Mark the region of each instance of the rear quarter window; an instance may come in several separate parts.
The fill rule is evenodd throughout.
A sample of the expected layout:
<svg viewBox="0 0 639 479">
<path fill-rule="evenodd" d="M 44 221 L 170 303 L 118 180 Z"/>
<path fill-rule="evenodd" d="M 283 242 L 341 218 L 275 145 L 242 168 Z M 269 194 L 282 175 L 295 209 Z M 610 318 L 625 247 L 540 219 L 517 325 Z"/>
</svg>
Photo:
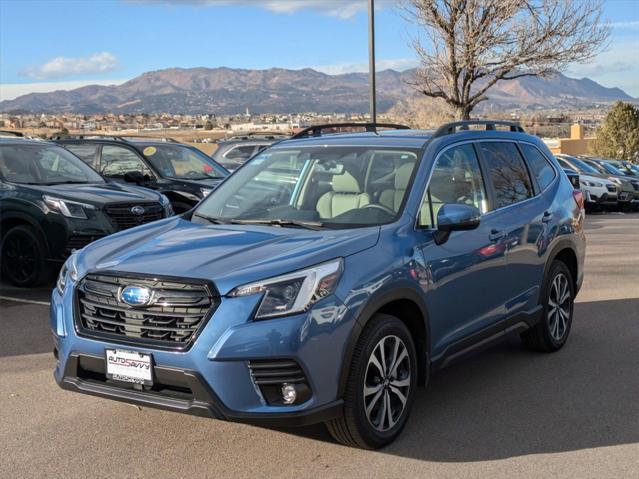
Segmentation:
<svg viewBox="0 0 639 479">
<path fill-rule="evenodd" d="M 540 189 L 543 190 L 553 181 L 556 176 L 555 170 L 552 166 L 547 158 L 543 155 L 539 149 L 532 145 L 526 144 L 520 144 L 522 150 L 530 168 L 531 172 L 535 177 Z"/>
</svg>

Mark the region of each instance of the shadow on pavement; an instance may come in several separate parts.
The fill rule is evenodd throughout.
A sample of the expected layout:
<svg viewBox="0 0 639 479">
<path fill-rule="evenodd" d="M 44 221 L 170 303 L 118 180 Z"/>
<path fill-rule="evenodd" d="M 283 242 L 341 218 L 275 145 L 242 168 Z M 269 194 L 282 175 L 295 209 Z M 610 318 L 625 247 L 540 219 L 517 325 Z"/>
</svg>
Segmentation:
<svg viewBox="0 0 639 479">
<path fill-rule="evenodd" d="M 553 453 L 639 442 L 639 299 L 577 303 L 575 320 L 569 341 L 562 350 L 554 354 L 532 353 L 521 347 L 517 337 L 435 374 L 427 389 L 420 389 L 406 428 L 396 442 L 383 449 L 382 453 L 429 461 L 452 462 L 484 461 L 535 454 Z M 321 426 L 301 430 L 288 429 L 287 432 L 327 441 L 333 441 Z"/>
</svg>

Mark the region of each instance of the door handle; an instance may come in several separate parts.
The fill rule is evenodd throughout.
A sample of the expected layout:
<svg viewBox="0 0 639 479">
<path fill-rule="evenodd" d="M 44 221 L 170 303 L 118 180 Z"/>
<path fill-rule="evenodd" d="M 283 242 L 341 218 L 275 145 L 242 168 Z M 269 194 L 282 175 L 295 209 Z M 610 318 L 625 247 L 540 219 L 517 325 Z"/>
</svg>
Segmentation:
<svg viewBox="0 0 639 479">
<path fill-rule="evenodd" d="M 505 231 L 501 230 L 492 229 L 490 233 L 489 238 L 492 241 L 496 241 L 504 237 L 504 232 Z"/>
<path fill-rule="evenodd" d="M 542 218 L 542 222 L 547 223 L 552 219 L 553 214 L 549 211 L 545 211 Z"/>
</svg>

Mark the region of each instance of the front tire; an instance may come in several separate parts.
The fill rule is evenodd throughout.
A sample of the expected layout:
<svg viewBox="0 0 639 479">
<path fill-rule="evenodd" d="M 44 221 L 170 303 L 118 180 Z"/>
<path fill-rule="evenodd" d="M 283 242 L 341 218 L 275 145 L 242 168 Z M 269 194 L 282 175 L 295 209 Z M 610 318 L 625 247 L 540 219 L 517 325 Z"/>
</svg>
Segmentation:
<svg viewBox="0 0 639 479">
<path fill-rule="evenodd" d="M 574 310 L 575 287 L 572 275 L 566 264 L 556 259 L 552 264 L 545 283 L 543 293 L 543 318 L 537 325 L 522 333 L 521 338 L 525 346 L 532 350 L 546 352 L 554 352 L 562 348 L 566 342 L 570 332 Z"/>
<path fill-rule="evenodd" d="M 367 449 L 377 449 L 390 443 L 399 435 L 405 425 L 413 402 L 417 381 L 417 369 L 416 350 L 412 336 L 403 322 L 393 316 L 385 314 L 376 314 L 367 325 L 358 342 L 353 355 L 348 381 L 345 393 L 343 415 L 326 423 L 330 433 L 339 442 L 345 445 Z"/>
<path fill-rule="evenodd" d="M 37 232 L 28 226 L 16 226 L 5 234 L 0 247 L 2 277 L 9 281 L 13 285 L 21 287 L 27 287 L 39 285 L 48 279 L 49 270 L 45 260 L 45 247 Z"/>
</svg>

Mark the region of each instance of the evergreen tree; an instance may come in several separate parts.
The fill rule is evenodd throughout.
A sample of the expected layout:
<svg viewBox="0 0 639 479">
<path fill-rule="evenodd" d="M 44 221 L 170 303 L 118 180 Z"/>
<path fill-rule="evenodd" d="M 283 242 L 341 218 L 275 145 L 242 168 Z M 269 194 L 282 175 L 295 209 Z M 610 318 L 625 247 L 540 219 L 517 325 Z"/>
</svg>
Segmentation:
<svg viewBox="0 0 639 479">
<path fill-rule="evenodd" d="M 592 149 L 595 154 L 602 157 L 639 162 L 639 109 L 631 104 L 618 101 L 607 115 L 602 125 L 597 131 L 596 139 Z"/>
</svg>

